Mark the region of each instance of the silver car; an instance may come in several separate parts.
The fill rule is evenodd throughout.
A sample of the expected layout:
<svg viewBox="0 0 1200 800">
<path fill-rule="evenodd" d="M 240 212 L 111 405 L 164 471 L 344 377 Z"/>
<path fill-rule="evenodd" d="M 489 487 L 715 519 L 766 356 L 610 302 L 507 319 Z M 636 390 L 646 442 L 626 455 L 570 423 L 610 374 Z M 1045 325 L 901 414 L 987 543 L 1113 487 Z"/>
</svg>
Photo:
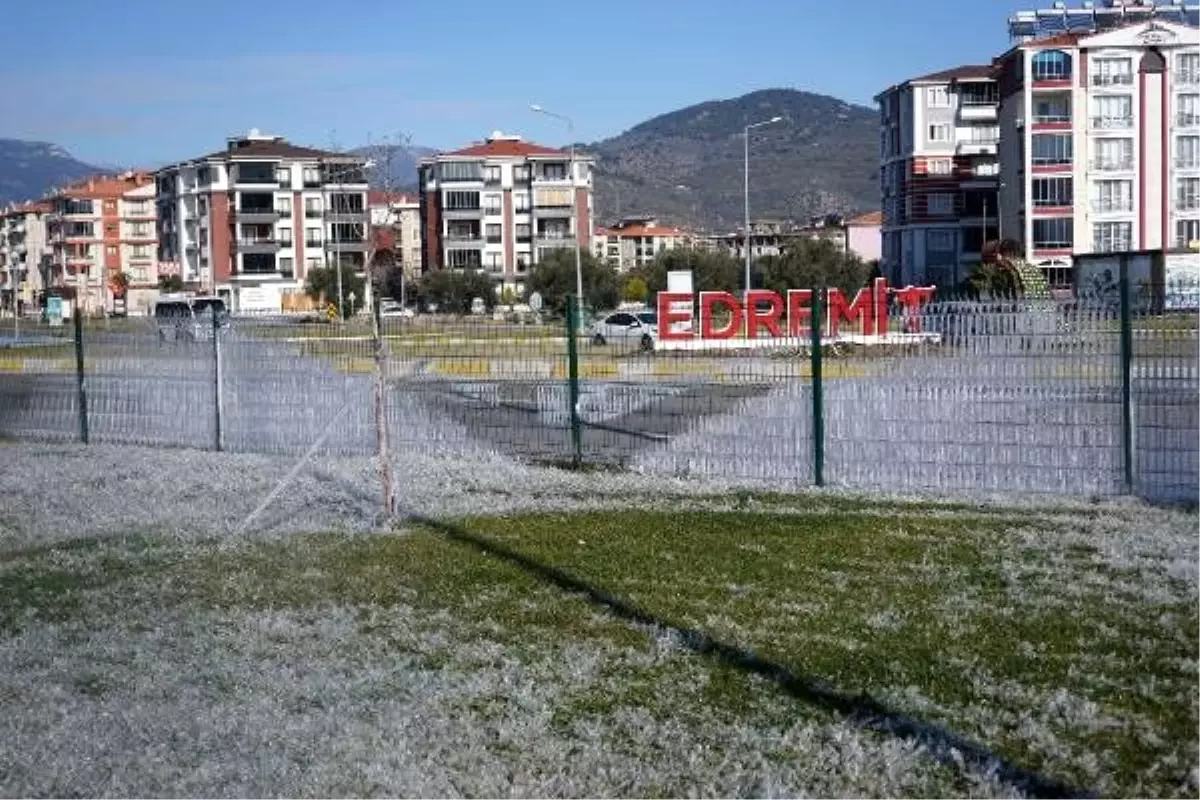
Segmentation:
<svg viewBox="0 0 1200 800">
<path fill-rule="evenodd" d="M 642 311 L 634 312 L 616 311 L 602 317 L 592 324 L 590 333 L 592 342 L 597 345 L 604 345 L 610 342 L 636 342 L 641 350 L 648 351 L 653 350 L 658 337 L 657 314 L 651 311 Z"/>
<path fill-rule="evenodd" d="M 229 328 L 229 316 L 223 300 L 217 297 L 183 297 L 171 296 L 159 300 L 154 306 L 154 315 L 160 341 L 166 342 L 183 341 L 198 341 L 211 339 L 214 325 L 213 320 L 214 315 L 219 328 Z"/>
</svg>

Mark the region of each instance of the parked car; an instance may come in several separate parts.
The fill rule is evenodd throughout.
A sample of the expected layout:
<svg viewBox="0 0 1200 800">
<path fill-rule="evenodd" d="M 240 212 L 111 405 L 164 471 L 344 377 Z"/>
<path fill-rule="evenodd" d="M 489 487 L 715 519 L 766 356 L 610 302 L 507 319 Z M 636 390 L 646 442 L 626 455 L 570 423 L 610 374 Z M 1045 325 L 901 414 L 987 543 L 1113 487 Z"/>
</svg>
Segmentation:
<svg viewBox="0 0 1200 800">
<path fill-rule="evenodd" d="M 380 309 L 379 313 L 381 318 L 400 318 L 409 319 L 415 316 L 415 312 L 411 309 L 403 306 L 398 302 L 393 300 L 384 300 L 380 302 Z"/>
<path fill-rule="evenodd" d="M 601 317 L 592 324 L 590 332 L 592 343 L 602 346 L 610 342 L 637 342 L 640 349 L 646 351 L 652 350 L 658 338 L 657 316 L 655 312 L 646 311 L 633 313 L 622 311 L 617 311 Z"/>
<path fill-rule="evenodd" d="M 154 305 L 154 317 L 160 341 L 197 341 L 211 338 L 214 327 L 213 318 L 215 314 L 217 328 L 227 328 L 229 324 L 229 316 L 223 298 L 211 296 L 163 296 Z"/>
</svg>

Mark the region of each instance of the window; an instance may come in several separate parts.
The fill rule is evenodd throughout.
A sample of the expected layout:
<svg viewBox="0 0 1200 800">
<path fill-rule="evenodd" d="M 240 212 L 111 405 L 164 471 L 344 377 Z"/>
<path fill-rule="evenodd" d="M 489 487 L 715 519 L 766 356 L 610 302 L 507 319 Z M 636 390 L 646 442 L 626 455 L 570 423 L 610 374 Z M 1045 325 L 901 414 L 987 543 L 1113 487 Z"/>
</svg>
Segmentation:
<svg viewBox="0 0 1200 800">
<path fill-rule="evenodd" d="M 1069 217 L 1062 217 L 1049 219 L 1033 219 L 1033 247 L 1037 249 L 1070 249 L 1073 245 L 1073 219 Z"/>
<path fill-rule="evenodd" d="M 312 270 L 321 269 L 323 265 L 322 258 L 317 256 L 306 257 L 305 266 L 306 264 L 306 272 L 311 272 Z"/>
<path fill-rule="evenodd" d="M 949 142 L 951 137 L 951 125 L 947 124 L 932 124 L 928 126 L 928 140 L 931 142 Z"/>
<path fill-rule="evenodd" d="M 1042 134 L 1036 133 L 1031 136 L 1032 146 L 1032 165 L 1053 165 L 1068 164 L 1072 163 L 1073 143 L 1071 134 Z"/>
<path fill-rule="evenodd" d="M 293 242 L 293 230 L 291 226 L 280 227 L 277 236 L 282 247 L 291 247 Z"/>
<path fill-rule="evenodd" d="M 527 193 L 521 192 L 523 193 L 514 193 L 514 205 L 516 213 L 528 213 L 530 206 L 530 195 Z"/>
<path fill-rule="evenodd" d="M 462 269 L 478 269 L 482 267 L 482 252 L 477 249 L 453 249 L 447 251 L 447 266 L 451 268 Z"/>
<path fill-rule="evenodd" d="M 503 271 L 503 258 L 502 254 L 496 253 L 486 253 L 484 256 L 484 265 L 490 272 L 499 272 Z"/>
<path fill-rule="evenodd" d="M 276 179 L 282 186 L 289 187 L 291 186 L 292 178 L 292 171 L 290 167 L 278 167 L 276 170 Z"/>
<path fill-rule="evenodd" d="M 531 240 L 531 226 L 527 223 L 516 224 L 515 238 L 518 243 L 524 242 L 527 243 Z"/>
<path fill-rule="evenodd" d="M 1098 96 L 1093 98 L 1092 127 L 1102 129 L 1127 128 L 1132 126 L 1132 97 L 1125 95 L 1115 95 L 1113 96 Z"/>
<path fill-rule="evenodd" d="M 1069 99 L 1062 97 L 1053 97 L 1049 98 L 1035 98 L 1034 103 L 1034 123 L 1062 123 L 1071 121 L 1071 108 Z"/>
<path fill-rule="evenodd" d="M 208 215 L 209 209 L 208 201 L 207 197 L 200 197 L 198 200 L 197 207 L 199 216 L 203 217 Z"/>
<path fill-rule="evenodd" d="M 1177 198 L 1176 205 L 1178 211 L 1192 211 L 1200 209 L 1200 178 L 1182 178 L 1177 180 Z"/>
<path fill-rule="evenodd" d="M 1093 86 L 1119 86 L 1132 84 L 1132 63 L 1130 59 L 1124 58 L 1095 59 L 1093 72 L 1091 76 L 1091 82 Z"/>
<path fill-rule="evenodd" d="M 928 107 L 933 108 L 945 108 L 949 107 L 949 93 L 947 87 L 941 86 L 934 86 L 926 88 L 927 102 Z"/>
<path fill-rule="evenodd" d="M 458 191 L 449 191 L 445 193 L 445 208 L 448 210 L 480 210 L 480 192 Z"/>
<path fill-rule="evenodd" d="M 306 229 L 305 236 L 305 242 L 306 246 L 314 247 L 320 247 L 322 243 L 322 229 L 318 227 L 310 227 Z"/>
<path fill-rule="evenodd" d="M 311 187 L 320 186 L 322 182 L 320 172 L 317 167 L 303 167 L 303 182 L 306 187 Z"/>
<path fill-rule="evenodd" d="M 439 178 L 444 181 L 478 181 L 483 179 L 483 162 L 472 162 L 444 162 L 439 165 Z"/>
<path fill-rule="evenodd" d="M 1073 187 L 1073 178 L 1035 178 L 1032 183 L 1033 206 L 1038 207 L 1059 207 L 1070 206 L 1074 203 L 1072 193 Z"/>
<path fill-rule="evenodd" d="M 486 227 L 486 239 L 488 243 L 500 243 L 502 240 L 502 226 L 499 224 L 488 224 Z"/>
<path fill-rule="evenodd" d="M 973 143 L 990 144 L 998 142 L 999 138 L 999 126 L 970 126 L 968 129 L 968 141 Z"/>
<path fill-rule="evenodd" d="M 151 257 L 151 249 L 149 245 L 143 244 L 132 245 L 131 252 L 131 257 L 137 259 L 146 259 Z"/>
<path fill-rule="evenodd" d="M 1094 143 L 1095 155 L 1093 163 L 1093 168 L 1100 171 L 1127 170 L 1132 168 L 1133 156 L 1133 139 L 1119 139 L 1099 138 Z"/>
<path fill-rule="evenodd" d="M 1181 85 L 1197 84 L 1200 83 L 1200 54 L 1194 53 L 1186 53 L 1177 56 L 1175 82 Z"/>
<path fill-rule="evenodd" d="M 206 185 L 212 182 L 213 176 L 213 171 L 208 167 L 200 167 L 196 174 L 196 182 L 202 185 Z"/>
<path fill-rule="evenodd" d="M 280 257 L 278 260 L 278 269 L 285 277 L 291 277 L 294 273 L 294 259 L 291 257 Z"/>
<path fill-rule="evenodd" d="M 1177 97 L 1178 105 L 1178 109 L 1176 119 L 1176 124 L 1182 127 L 1194 127 L 1200 125 L 1200 94 L 1182 94 Z"/>
<path fill-rule="evenodd" d="M 957 240 L 956 231 L 950 230 L 929 230 L 926 235 L 926 247 L 927 251 L 941 253 L 950 252 L 957 253 Z"/>
<path fill-rule="evenodd" d="M 498 165 L 490 165 L 483 168 L 483 176 L 485 183 L 492 184 L 499 184 L 501 181 L 501 167 Z"/>
<path fill-rule="evenodd" d="M 935 175 L 950 175 L 953 169 L 953 161 L 950 159 L 932 159 L 927 162 L 928 173 Z"/>
<path fill-rule="evenodd" d="M 547 180 L 563 180 L 567 178 L 567 163 L 547 163 L 542 166 L 541 177 Z"/>
<path fill-rule="evenodd" d="M 1200 242 L 1200 220 L 1179 220 L 1176 224 L 1176 241 L 1175 243 L 1177 247 L 1194 247 L 1197 242 Z"/>
<path fill-rule="evenodd" d="M 305 198 L 305 216 L 308 218 L 318 218 L 322 216 L 322 198 Z"/>
<path fill-rule="evenodd" d="M 516 259 L 516 273 L 522 274 L 527 271 L 528 263 L 528 254 L 517 254 Z"/>
<path fill-rule="evenodd" d="M 1176 138 L 1176 152 L 1175 167 L 1180 168 L 1195 168 L 1200 167 L 1200 136 L 1181 136 Z"/>
<path fill-rule="evenodd" d="M 1093 225 L 1093 252 L 1119 252 L 1131 249 L 1132 237 L 1132 223 L 1126 222 L 1106 222 Z"/>
<path fill-rule="evenodd" d="M 982 177 L 997 176 L 1000 174 L 1000 165 L 995 161 L 975 161 L 972 166 L 972 171 L 974 175 Z"/>
<path fill-rule="evenodd" d="M 1121 211 L 1131 211 L 1133 207 L 1132 190 L 1132 181 L 1124 180 L 1103 180 L 1092 184 L 1092 210 L 1101 213 Z"/>
<path fill-rule="evenodd" d="M 998 104 L 999 98 L 998 85 L 994 82 L 989 81 L 980 83 L 964 83 L 959 85 L 958 89 L 960 105 L 966 107 Z"/>
<path fill-rule="evenodd" d="M 292 213 L 292 197 L 283 196 L 276 198 L 276 209 L 282 217 L 290 218 Z"/>
<path fill-rule="evenodd" d="M 531 171 L 530 166 L 526 164 L 526 165 L 513 166 L 513 178 L 514 182 L 526 182 L 530 180 Z"/>
<path fill-rule="evenodd" d="M 486 195 L 483 200 L 485 213 L 495 215 L 499 215 L 501 212 L 501 195 L 492 194 L 490 195 Z"/>
<path fill-rule="evenodd" d="M 954 195 L 947 193 L 934 193 L 927 196 L 927 206 L 929 215 L 942 216 L 948 216 L 953 214 L 954 210 Z"/>
<path fill-rule="evenodd" d="M 571 207 L 573 198 L 573 191 L 567 187 L 560 189 L 540 189 L 535 192 L 534 199 L 534 205 L 543 208 L 567 208 Z"/>
<path fill-rule="evenodd" d="M 117 256 L 119 251 L 118 246 L 114 245 L 107 245 L 106 250 L 106 256 Z"/>
<path fill-rule="evenodd" d="M 1072 74 L 1072 61 L 1071 56 L 1064 52 L 1055 50 L 1038 52 L 1032 59 L 1032 76 L 1034 81 L 1061 80 L 1069 80 Z"/>
</svg>

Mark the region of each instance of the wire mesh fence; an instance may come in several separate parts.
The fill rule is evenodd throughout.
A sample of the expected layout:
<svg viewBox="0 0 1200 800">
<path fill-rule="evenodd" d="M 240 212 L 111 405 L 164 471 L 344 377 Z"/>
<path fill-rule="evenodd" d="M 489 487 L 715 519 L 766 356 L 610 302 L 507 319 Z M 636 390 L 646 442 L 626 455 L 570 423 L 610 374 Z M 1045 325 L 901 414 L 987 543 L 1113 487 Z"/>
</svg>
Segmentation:
<svg viewBox="0 0 1200 800">
<path fill-rule="evenodd" d="M 1034 492 L 1103 496 L 1132 493 L 1157 501 L 1195 503 L 1200 492 L 1200 381 L 1196 307 L 1130 298 L 1126 304 L 1075 298 L 1052 300 L 938 300 L 919 307 L 889 303 L 886 326 L 903 336 L 866 335 L 856 322 L 833 332 L 821 312 L 820 348 L 812 347 L 812 329 L 795 336 L 768 336 L 725 347 L 666 348 L 652 311 L 595 315 L 587 328 L 562 320 L 427 315 L 381 318 L 378 344 L 370 318 L 337 322 L 245 315 L 168 334 L 150 318 L 87 322 L 58 328 L 25 325 L 20 340 L 0 350 L 0 437 L 141 444 L 299 455 L 315 445 L 328 454 L 374 455 L 380 444 L 375 391 L 381 387 L 389 456 L 398 470 L 411 453 L 507 458 L 556 464 L 595 465 L 675 476 L 698 475 L 763 481 L 780 486 L 824 484 L 863 489 Z"/>
</svg>

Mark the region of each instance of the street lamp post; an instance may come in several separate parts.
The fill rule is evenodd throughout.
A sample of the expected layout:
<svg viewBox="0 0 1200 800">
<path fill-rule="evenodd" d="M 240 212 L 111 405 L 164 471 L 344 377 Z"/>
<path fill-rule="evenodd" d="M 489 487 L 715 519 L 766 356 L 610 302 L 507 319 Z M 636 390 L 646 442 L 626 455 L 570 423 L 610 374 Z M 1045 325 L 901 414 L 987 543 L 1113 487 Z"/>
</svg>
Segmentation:
<svg viewBox="0 0 1200 800">
<path fill-rule="evenodd" d="M 745 257 L 745 273 L 744 277 L 746 297 L 751 289 L 751 230 L 749 196 L 749 137 L 751 129 L 782 121 L 782 116 L 776 116 L 770 119 L 746 125 L 744 131 L 744 203 L 745 225 L 744 243 Z"/>
<path fill-rule="evenodd" d="M 568 117 L 548 110 L 537 104 L 532 104 L 531 110 L 560 120 L 566 123 L 569 138 L 571 139 L 569 160 L 572 196 L 574 196 L 576 175 L 575 164 L 575 149 L 573 131 L 573 121 Z M 580 239 L 579 222 L 579 216 L 576 208 L 575 219 L 576 230 L 575 255 L 576 285 L 576 293 L 579 311 L 579 324 L 582 325 L 582 311 L 584 304 Z M 574 201 L 571 207 L 575 207 Z"/>
</svg>

